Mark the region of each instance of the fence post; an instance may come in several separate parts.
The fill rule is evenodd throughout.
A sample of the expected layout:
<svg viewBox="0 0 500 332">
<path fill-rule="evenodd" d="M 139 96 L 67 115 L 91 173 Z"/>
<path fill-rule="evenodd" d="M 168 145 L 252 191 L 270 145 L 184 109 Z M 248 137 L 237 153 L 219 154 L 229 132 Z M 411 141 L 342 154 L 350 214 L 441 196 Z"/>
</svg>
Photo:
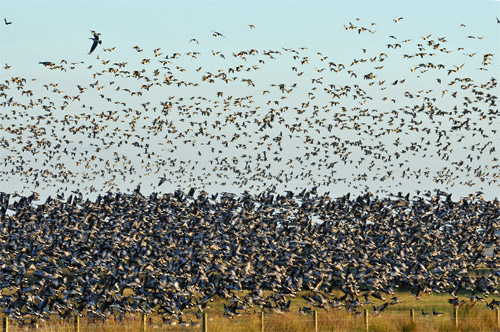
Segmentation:
<svg viewBox="0 0 500 332">
<path fill-rule="evenodd" d="M 317 312 L 315 309 L 313 312 L 314 327 L 314 331 L 317 332 L 318 332 L 318 323 Z"/>
<path fill-rule="evenodd" d="M 74 318 L 74 328 L 75 332 L 80 332 L 80 319 L 79 315 L 76 315 Z"/>
<path fill-rule="evenodd" d="M 364 311 L 364 319 L 365 331 L 368 331 L 369 329 L 368 313 L 368 311 L 366 308 Z"/>
<path fill-rule="evenodd" d="M 144 313 L 143 312 L 142 319 L 142 327 L 143 325 L 142 331 L 145 332 L 147 331 L 147 315 Z"/>
<path fill-rule="evenodd" d="M 453 311 L 454 315 L 454 323 L 455 329 L 458 329 L 458 309 L 456 308 L 455 307 Z"/>
<path fill-rule="evenodd" d="M 496 308 L 496 321 L 497 327 L 500 331 L 500 309 L 498 308 Z"/>
<path fill-rule="evenodd" d="M 264 311 L 261 311 L 261 332 L 264 332 Z"/>
<path fill-rule="evenodd" d="M 4 316 L 2 321 L 3 321 L 2 331 L 4 332 L 8 332 L 9 328 L 8 327 L 9 324 L 8 320 L 8 316 Z"/>
<path fill-rule="evenodd" d="M 205 313 L 207 312 L 203 313 L 202 326 L 202 331 L 204 332 L 208 332 L 208 328 L 207 324 L 208 325 L 207 321 L 208 321 L 207 317 L 207 313 Z"/>
<path fill-rule="evenodd" d="M 416 322 L 415 321 L 414 309 L 410 309 L 411 324 L 412 323 Z"/>
</svg>

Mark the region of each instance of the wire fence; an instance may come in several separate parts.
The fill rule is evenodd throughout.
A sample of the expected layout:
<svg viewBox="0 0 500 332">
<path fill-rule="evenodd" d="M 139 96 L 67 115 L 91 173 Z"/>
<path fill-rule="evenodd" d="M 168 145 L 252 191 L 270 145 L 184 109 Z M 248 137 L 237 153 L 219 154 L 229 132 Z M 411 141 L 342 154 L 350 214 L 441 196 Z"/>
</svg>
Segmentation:
<svg viewBox="0 0 500 332">
<path fill-rule="evenodd" d="M 329 312 L 312 311 L 306 314 L 289 313 L 277 314 L 267 314 L 263 312 L 251 314 L 242 314 L 230 318 L 221 314 L 203 314 L 201 318 L 194 316 L 185 320 L 164 320 L 160 315 L 140 316 L 132 316 L 122 319 L 109 319 L 105 320 L 77 316 L 72 319 L 54 319 L 42 322 L 27 323 L 6 316 L 2 318 L 2 332 L 118 332 L 175 332 L 179 331 L 224 332 L 253 331 L 257 332 L 272 331 L 309 331 L 313 332 L 334 331 L 479 331 L 500 331 L 500 309 L 496 309 L 476 313 L 461 313 L 455 309 L 452 313 L 418 312 L 413 309 L 406 311 L 394 311 L 377 314 L 366 310 L 361 312 L 349 313 L 345 311 Z"/>
</svg>

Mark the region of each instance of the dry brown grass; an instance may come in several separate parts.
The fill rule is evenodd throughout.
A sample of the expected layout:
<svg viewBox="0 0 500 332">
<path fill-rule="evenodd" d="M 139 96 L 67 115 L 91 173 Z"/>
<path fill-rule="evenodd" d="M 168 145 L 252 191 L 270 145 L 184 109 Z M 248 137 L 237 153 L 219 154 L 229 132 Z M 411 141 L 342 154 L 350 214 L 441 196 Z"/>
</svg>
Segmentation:
<svg viewBox="0 0 500 332">
<path fill-rule="evenodd" d="M 368 317 L 369 323 L 369 331 L 378 332 L 404 331 L 411 332 L 428 332 L 455 331 L 459 332 L 474 331 L 498 331 L 495 312 L 490 310 L 479 313 L 473 313 L 468 316 L 459 315 L 459 322 L 458 329 L 455 328 L 453 316 L 447 315 L 439 317 L 415 315 L 415 321 L 411 321 L 409 312 L 386 312 L 376 317 L 369 313 Z M 318 331 L 330 331 L 334 332 L 341 331 L 365 332 L 364 315 L 354 316 L 344 311 L 318 312 Z M 215 332 L 261 332 L 261 319 L 260 314 L 247 314 L 231 319 L 226 318 L 220 314 L 209 315 L 208 330 Z M 314 331 L 314 321 L 312 315 L 300 315 L 296 313 L 287 313 L 282 315 L 276 314 L 264 317 L 264 331 L 270 331 L 295 332 Z M 103 322 L 96 322 L 89 320 L 81 319 L 80 332 L 143 332 L 142 318 L 137 316 L 125 319 L 120 322 L 110 319 Z M 54 320 L 47 323 L 42 323 L 37 327 L 19 326 L 12 321 L 8 332 L 28 331 L 47 332 L 75 332 L 73 321 Z M 149 317 L 147 325 L 147 331 L 152 332 L 168 331 L 175 332 L 202 331 L 202 326 L 175 326 L 163 324 L 159 317 Z M 186 322 L 192 321 L 202 322 L 194 317 L 186 316 Z"/>
<path fill-rule="evenodd" d="M 444 294 L 423 295 L 417 302 L 409 293 L 401 292 L 396 295 L 404 302 L 394 306 L 389 306 L 380 316 L 373 316 L 371 306 L 368 309 L 369 331 L 387 331 L 430 332 L 453 331 L 461 332 L 470 331 L 500 331 L 496 317 L 496 312 L 486 308 L 485 303 L 480 303 L 473 307 L 468 303 L 462 306 L 458 312 L 458 330 L 454 327 L 453 308 L 447 301 L 450 295 Z M 208 319 L 208 332 L 261 332 L 261 317 L 260 312 L 247 313 L 231 319 L 225 318 L 223 314 L 223 300 L 217 300 L 211 303 L 207 311 Z M 265 315 L 264 320 L 264 331 L 292 332 L 314 331 L 314 324 L 313 315 L 298 315 L 298 308 L 307 304 L 299 295 L 292 303 L 289 313 Z M 320 308 L 317 312 L 318 322 L 318 331 L 329 331 L 336 332 L 341 331 L 366 332 L 364 314 L 353 315 L 343 310 L 333 309 L 326 311 Z M 142 315 L 130 315 L 121 321 L 111 318 L 104 321 L 100 320 L 96 321 L 82 317 L 80 325 L 80 332 L 143 332 Z M 184 322 L 198 322 L 199 326 L 173 326 L 164 323 L 159 315 L 152 315 L 147 317 L 147 332 L 154 332 L 166 331 L 173 332 L 202 331 L 201 319 L 196 318 L 195 311 L 187 311 L 184 316 Z M 75 332 L 73 320 L 63 320 L 55 318 L 48 322 L 39 324 L 37 328 L 26 326 L 20 326 L 13 320 L 10 324 L 10 332 L 24 331 L 51 332 Z M 442 317 L 422 316 L 422 310 L 431 313 L 433 309 L 444 313 Z M 414 309 L 414 322 L 411 321 L 410 309 Z M 383 303 L 377 300 L 376 306 Z"/>
</svg>

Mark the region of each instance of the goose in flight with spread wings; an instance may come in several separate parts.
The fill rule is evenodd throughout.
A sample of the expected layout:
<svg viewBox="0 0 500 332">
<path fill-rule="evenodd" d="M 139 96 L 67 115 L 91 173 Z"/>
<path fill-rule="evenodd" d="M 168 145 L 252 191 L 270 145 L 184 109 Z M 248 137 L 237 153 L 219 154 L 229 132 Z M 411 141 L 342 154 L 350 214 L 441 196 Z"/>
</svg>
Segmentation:
<svg viewBox="0 0 500 332">
<path fill-rule="evenodd" d="M 225 37 L 222 33 L 212 30 L 214 38 L 215 37 L 221 37 L 225 38 Z"/>
</svg>

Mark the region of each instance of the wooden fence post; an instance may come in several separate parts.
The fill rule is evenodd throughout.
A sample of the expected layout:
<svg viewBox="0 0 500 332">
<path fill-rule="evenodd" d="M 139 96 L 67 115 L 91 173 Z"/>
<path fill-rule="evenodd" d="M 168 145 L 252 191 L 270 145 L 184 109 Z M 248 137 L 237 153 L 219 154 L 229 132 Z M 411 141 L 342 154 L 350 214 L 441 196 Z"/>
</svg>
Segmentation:
<svg viewBox="0 0 500 332">
<path fill-rule="evenodd" d="M 458 329 L 458 309 L 456 308 L 455 307 L 453 312 L 454 316 L 454 323 L 455 329 Z"/>
<path fill-rule="evenodd" d="M 264 311 L 261 311 L 261 332 L 264 332 Z"/>
<path fill-rule="evenodd" d="M 313 312 L 314 327 L 314 331 L 317 332 L 318 332 L 318 321 L 317 312 L 315 309 Z"/>
<path fill-rule="evenodd" d="M 75 332 L 80 332 L 80 316 L 78 315 L 77 314 L 74 318 L 74 328 Z"/>
<path fill-rule="evenodd" d="M 410 309 L 411 324 L 412 323 L 416 322 L 415 321 L 414 309 Z"/>
<path fill-rule="evenodd" d="M 369 329 L 368 313 L 368 311 L 366 308 L 364 311 L 364 319 L 365 331 L 368 331 Z"/>
<path fill-rule="evenodd" d="M 498 308 L 496 308 L 496 321 L 497 329 L 499 329 L 500 331 L 500 309 Z"/>
<path fill-rule="evenodd" d="M 145 332 L 147 331 L 147 315 L 144 313 L 143 312 L 142 319 L 142 331 Z"/>
<path fill-rule="evenodd" d="M 8 332 L 9 328 L 8 327 L 9 324 L 8 320 L 8 316 L 4 316 L 2 321 L 3 321 L 2 327 L 2 331 L 4 332 Z"/>
<path fill-rule="evenodd" d="M 208 324 L 207 313 L 205 313 L 207 312 L 203 313 L 202 326 L 202 331 L 204 332 L 208 332 Z"/>
</svg>

